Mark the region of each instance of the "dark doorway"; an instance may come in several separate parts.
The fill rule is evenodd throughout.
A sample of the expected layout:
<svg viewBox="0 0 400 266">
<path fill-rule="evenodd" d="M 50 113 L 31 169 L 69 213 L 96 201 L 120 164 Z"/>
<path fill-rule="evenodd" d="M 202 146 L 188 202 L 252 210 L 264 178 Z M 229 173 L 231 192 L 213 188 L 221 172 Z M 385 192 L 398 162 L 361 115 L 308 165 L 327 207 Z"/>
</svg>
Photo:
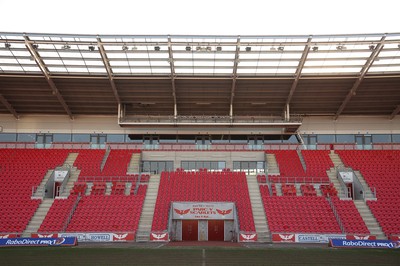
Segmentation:
<svg viewBox="0 0 400 266">
<path fill-rule="evenodd" d="M 198 220 L 182 220 L 182 241 L 198 241 Z"/>
<path fill-rule="evenodd" d="M 224 241 L 224 220 L 209 220 L 208 223 L 208 240 L 211 241 Z"/>
</svg>

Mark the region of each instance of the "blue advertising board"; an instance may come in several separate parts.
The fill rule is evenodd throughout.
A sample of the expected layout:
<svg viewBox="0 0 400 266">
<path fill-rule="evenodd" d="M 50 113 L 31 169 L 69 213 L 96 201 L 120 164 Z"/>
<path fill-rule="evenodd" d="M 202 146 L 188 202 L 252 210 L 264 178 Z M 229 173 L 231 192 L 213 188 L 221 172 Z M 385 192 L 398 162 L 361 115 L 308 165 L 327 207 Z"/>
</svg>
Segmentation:
<svg viewBox="0 0 400 266">
<path fill-rule="evenodd" d="M 328 244 L 332 247 L 339 248 L 384 248 L 395 249 L 400 248 L 400 241 L 380 240 L 357 240 L 335 239 L 330 239 L 330 244 Z"/>
<path fill-rule="evenodd" d="M 22 238 L 4 239 L 0 239 L 0 247 L 21 246 L 73 246 L 77 245 L 77 238 L 75 237 L 61 237 L 57 238 Z"/>
</svg>

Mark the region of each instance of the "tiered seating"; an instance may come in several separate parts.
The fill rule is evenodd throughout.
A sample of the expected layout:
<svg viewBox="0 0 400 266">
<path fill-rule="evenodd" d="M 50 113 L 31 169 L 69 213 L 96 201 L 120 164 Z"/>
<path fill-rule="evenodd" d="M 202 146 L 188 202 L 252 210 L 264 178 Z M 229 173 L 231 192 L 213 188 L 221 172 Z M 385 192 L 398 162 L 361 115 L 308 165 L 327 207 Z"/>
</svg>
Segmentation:
<svg viewBox="0 0 400 266">
<path fill-rule="evenodd" d="M 104 182 L 94 182 L 92 187 L 91 190 L 91 195 L 105 195 L 106 187 L 106 183 Z"/>
<path fill-rule="evenodd" d="M 70 192 L 71 195 L 84 195 L 87 188 L 87 184 L 84 182 L 76 182 L 75 181 L 74 186 Z"/>
<path fill-rule="evenodd" d="M 332 201 L 343 225 L 346 233 L 351 234 L 370 234 L 370 233 L 362 218 L 357 209 L 353 201 L 351 200 L 341 200 L 337 197 L 331 197 Z"/>
<path fill-rule="evenodd" d="M 137 229 L 143 205 L 144 195 L 132 195 L 128 196 L 122 195 L 112 195 L 108 196 L 94 195 L 83 196 L 79 203 L 67 228 L 67 232 L 121 232 L 136 231 Z"/>
<path fill-rule="evenodd" d="M 133 153 L 140 153 L 140 150 L 111 150 L 107 158 L 107 160 L 104 166 L 103 171 L 101 171 L 101 164 L 105 155 L 106 151 L 102 149 L 98 150 L 88 150 L 84 149 L 82 150 L 78 150 L 79 154 L 74 164 L 78 169 L 82 169 L 78 180 L 81 181 L 93 182 L 94 181 L 117 182 L 129 182 L 136 181 L 139 175 L 127 175 L 127 169 L 131 158 Z"/>
<path fill-rule="evenodd" d="M 306 172 L 304 170 L 299 157 L 296 150 L 272 150 L 270 151 L 266 151 L 266 153 L 275 154 L 276 159 L 279 166 L 280 171 L 280 175 L 276 176 L 270 176 L 269 178 L 271 182 L 291 183 L 305 183 L 309 182 L 316 183 L 320 183 L 329 182 L 329 178 L 326 172 L 331 167 L 333 167 L 333 164 L 330 159 L 329 155 L 329 151 L 322 151 L 306 150 L 302 151 L 303 158 L 306 164 Z"/>
<path fill-rule="evenodd" d="M 59 232 L 63 230 L 69 215 L 77 199 L 78 195 L 71 195 L 66 199 L 56 199 L 50 209 L 45 218 L 38 231 L 40 233 L 44 233 Z"/>
<path fill-rule="evenodd" d="M 124 195 L 125 193 L 126 183 L 124 182 L 113 182 L 112 188 L 111 195 Z"/>
<path fill-rule="evenodd" d="M 155 208 L 152 230 L 157 231 L 162 231 L 167 229 L 168 217 L 168 213 L 171 202 L 178 201 L 207 202 L 235 202 L 238 212 L 240 230 L 245 231 L 255 231 L 254 223 L 247 182 L 245 174 L 241 172 L 232 172 L 228 171 L 222 172 L 189 172 L 177 171 L 175 172 L 162 172 L 161 177 L 158 195 Z"/>
<path fill-rule="evenodd" d="M 359 150 L 355 151 L 337 151 L 345 165 L 351 167 L 355 170 L 359 170 L 367 183 L 372 188 L 376 188 L 377 201 L 366 201 L 369 207 L 387 236 L 394 234 L 400 235 L 400 181 L 400 150 L 395 150 L 391 151 L 385 150 Z"/>
<path fill-rule="evenodd" d="M 291 184 L 282 184 L 282 194 L 285 196 L 296 196 L 296 189 L 295 185 Z"/>
<path fill-rule="evenodd" d="M 282 197 L 278 196 L 268 196 L 266 189 L 260 187 L 266 215 L 271 232 L 290 233 L 341 233 L 339 225 L 327 200 L 323 197 L 295 196 L 286 196 Z"/>
<path fill-rule="evenodd" d="M 266 175 L 257 175 L 257 179 L 258 183 L 266 183 Z"/>
<path fill-rule="evenodd" d="M 317 193 L 314 186 L 310 184 L 302 184 L 300 187 L 301 191 L 303 196 L 317 196 Z"/>
<path fill-rule="evenodd" d="M 69 152 L 68 150 L 60 150 L 56 149 L 52 150 L 20 149 L 0 149 L 0 185 L 1 189 L 0 198 L 0 232 L 23 232 L 42 200 L 31 200 L 32 187 L 39 185 L 48 170 L 60 165 L 64 162 Z"/>
<path fill-rule="evenodd" d="M 333 184 L 334 183 L 329 183 L 331 184 L 322 184 L 320 185 L 320 189 L 322 193 L 325 197 L 337 196 L 338 193 L 336 189 Z"/>
</svg>

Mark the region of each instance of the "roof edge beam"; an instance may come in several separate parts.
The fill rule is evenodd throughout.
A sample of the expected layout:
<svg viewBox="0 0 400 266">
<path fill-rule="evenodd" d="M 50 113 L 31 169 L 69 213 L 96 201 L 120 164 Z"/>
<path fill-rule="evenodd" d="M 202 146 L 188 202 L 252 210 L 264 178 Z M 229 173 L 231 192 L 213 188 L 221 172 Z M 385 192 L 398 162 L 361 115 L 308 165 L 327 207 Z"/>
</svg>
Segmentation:
<svg viewBox="0 0 400 266">
<path fill-rule="evenodd" d="M 1 93 L 0 96 L 0 101 L 7 109 L 17 120 L 19 119 L 19 115 L 16 111 L 8 101 Z"/>
<path fill-rule="evenodd" d="M 41 58 L 35 49 L 33 48 L 32 43 L 28 37 L 24 36 L 25 41 L 25 45 L 34 59 L 36 63 L 40 69 L 49 85 L 51 87 L 53 95 L 55 95 L 70 118 L 72 121 L 73 119 L 73 115 L 60 92 L 59 91 L 51 77 L 49 72 L 46 66 Z"/>
<path fill-rule="evenodd" d="M 393 111 L 390 116 L 390 120 L 393 120 L 395 116 L 399 114 L 400 112 L 400 105 L 397 105 L 397 106 Z"/>
<path fill-rule="evenodd" d="M 384 35 L 375 49 L 371 54 L 370 56 L 361 70 L 359 75 L 357 79 L 350 90 L 349 91 L 334 117 L 334 121 L 335 119 L 336 121 L 341 114 L 352 97 L 354 95 L 355 95 L 357 90 L 359 86 L 363 80 L 366 74 L 375 60 L 376 59 L 383 48 L 386 37 L 386 35 Z"/>
<path fill-rule="evenodd" d="M 102 60 L 107 72 L 108 77 L 113 93 L 118 104 L 122 103 L 121 102 L 116 85 L 114 81 L 114 76 L 107 56 L 103 45 L 100 38 L 97 38 L 97 42 L 100 53 Z"/>
</svg>

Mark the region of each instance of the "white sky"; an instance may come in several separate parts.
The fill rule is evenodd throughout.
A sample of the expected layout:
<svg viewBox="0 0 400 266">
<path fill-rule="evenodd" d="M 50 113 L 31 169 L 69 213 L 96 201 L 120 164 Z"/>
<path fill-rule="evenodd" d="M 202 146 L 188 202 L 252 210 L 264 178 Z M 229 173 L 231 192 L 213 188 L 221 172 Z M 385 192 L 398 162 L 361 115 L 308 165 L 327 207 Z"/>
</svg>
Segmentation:
<svg viewBox="0 0 400 266">
<path fill-rule="evenodd" d="M 248 35 L 329 34 L 374 33 L 400 32 L 400 22 L 399 17 L 400 1 L 396 0 L 332 0 L 276 0 L 272 1 L 250 0 L 243 1 L 231 0 L 166 0 L 162 1 L 156 0 L 129 1 L 117 0 L 109 1 L 97 0 L 0 0 L 0 32 L 70 33 L 75 34 L 191 34 L 218 35 Z"/>
</svg>

